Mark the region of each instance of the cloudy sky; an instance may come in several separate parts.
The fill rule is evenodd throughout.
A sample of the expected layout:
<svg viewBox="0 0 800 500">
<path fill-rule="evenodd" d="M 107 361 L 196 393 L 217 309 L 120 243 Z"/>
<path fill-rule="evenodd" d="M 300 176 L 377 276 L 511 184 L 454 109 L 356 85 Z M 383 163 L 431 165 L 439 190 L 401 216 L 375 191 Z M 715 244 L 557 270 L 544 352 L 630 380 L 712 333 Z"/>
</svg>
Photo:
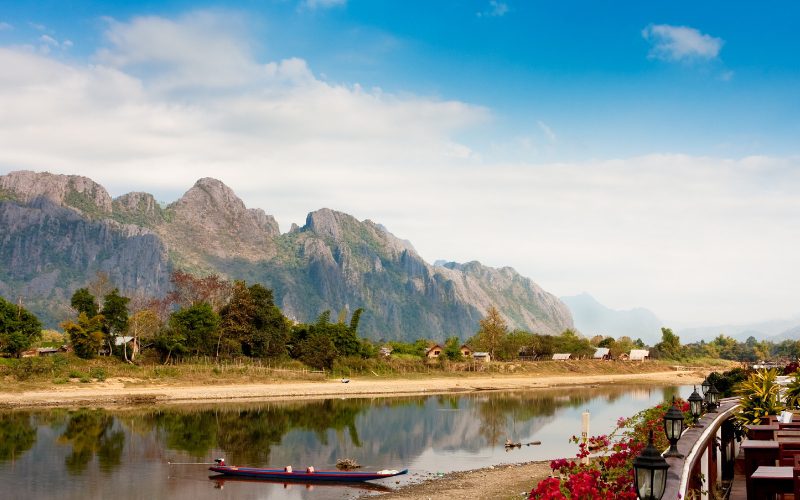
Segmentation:
<svg viewBox="0 0 800 500">
<path fill-rule="evenodd" d="M 0 174 L 21 169 L 85 175 L 101 183 L 115 196 L 134 190 L 153 192 L 162 201 L 174 201 L 200 177 L 213 176 L 228 184 L 250 205 L 274 214 L 284 231 L 311 211 L 325 206 L 385 224 L 395 235 L 411 240 L 425 260 L 480 261 L 491 266 L 511 266 L 559 296 L 587 291 L 611 308 L 647 307 L 674 324 L 730 323 L 793 316 L 800 313 L 800 218 L 800 43 L 796 23 L 800 8 L 793 2 L 773 2 L 768 9 L 737 1 L 608 2 L 492 0 L 254 0 L 234 2 L 140 0 L 131 2 L 42 0 L 34 2 L 6 2 L 0 9 Z"/>
</svg>

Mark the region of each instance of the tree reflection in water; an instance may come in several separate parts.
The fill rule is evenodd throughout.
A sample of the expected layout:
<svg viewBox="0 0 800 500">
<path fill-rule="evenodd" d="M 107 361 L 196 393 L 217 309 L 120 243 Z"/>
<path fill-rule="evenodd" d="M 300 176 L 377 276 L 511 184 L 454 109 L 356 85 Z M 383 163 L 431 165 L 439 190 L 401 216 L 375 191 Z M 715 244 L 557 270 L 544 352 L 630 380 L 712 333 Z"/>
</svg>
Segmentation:
<svg viewBox="0 0 800 500">
<path fill-rule="evenodd" d="M 31 422 L 31 415 L 26 412 L 16 412 L 12 413 L 0 414 L 0 462 L 12 461 L 17 459 L 31 448 L 36 441 L 36 431 Z"/>
<path fill-rule="evenodd" d="M 66 428 L 57 441 L 62 444 L 70 444 L 72 453 L 66 457 L 65 464 L 69 473 L 77 475 L 83 473 L 94 456 L 97 456 L 101 470 L 109 472 L 120 464 L 125 442 L 125 434 L 121 429 L 114 430 L 114 417 L 103 410 L 90 410 L 83 409 L 70 413 Z"/>
<path fill-rule="evenodd" d="M 206 457 L 213 448 L 220 448 L 235 456 L 238 463 L 261 464 L 268 463 L 272 446 L 279 444 L 285 435 L 292 430 L 307 430 L 315 433 L 319 442 L 326 446 L 328 438 L 328 429 L 341 433 L 346 429 L 354 446 L 361 447 L 359 435 L 355 423 L 355 417 L 369 405 L 357 400 L 323 400 L 294 405 L 275 405 L 263 407 L 240 409 L 219 409 L 182 412 L 173 410 L 156 412 L 147 416 L 160 431 L 164 433 L 167 447 L 174 450 L 183 451 L 197 458 Z"/>
</svg>

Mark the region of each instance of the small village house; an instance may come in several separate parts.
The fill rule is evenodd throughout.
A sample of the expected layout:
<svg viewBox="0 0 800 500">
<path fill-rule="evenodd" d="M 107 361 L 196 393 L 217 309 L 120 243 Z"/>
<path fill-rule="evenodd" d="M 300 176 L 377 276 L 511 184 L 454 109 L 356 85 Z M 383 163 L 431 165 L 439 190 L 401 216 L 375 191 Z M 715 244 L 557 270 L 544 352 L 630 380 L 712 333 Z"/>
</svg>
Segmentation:
<svg viewBox="0 0 800 500">
<path fill-rule="evenodd" d="M 555 360 L 560 360 L 565 361 L 570 359 L 571 357 L 571 353 L 554 353 L 552 359 Z"/>
<path fill-rule="evenodd" d="M 466 358 L 468 358 L 472 357 L 473 353 L 473 351 L 465 344 L 460 347 L 460 349 L 461 355 Z"/>
<path fill-rule="evenodd" d="M 425 354 L 426 358 L 431 359 L 435 359 L 439 357 L 444 350 L 442 346 L 438 344 L 434 344 L 428 348 Z"/>
<path fill-rule="evenodd" d="M 632 361 L 644 361 L 650 358 L 649 354 L 649 350 L 639 349 L 635 349 L 630 351 L 629 359 Z"/>
<path fill-rule="evenodd" d="M 612 358 L 609 348 L 599 348 L 601 347 L 597 348 L 593 356 L 593 359 L 600 360 L 611 360 Z"/>
</svg>

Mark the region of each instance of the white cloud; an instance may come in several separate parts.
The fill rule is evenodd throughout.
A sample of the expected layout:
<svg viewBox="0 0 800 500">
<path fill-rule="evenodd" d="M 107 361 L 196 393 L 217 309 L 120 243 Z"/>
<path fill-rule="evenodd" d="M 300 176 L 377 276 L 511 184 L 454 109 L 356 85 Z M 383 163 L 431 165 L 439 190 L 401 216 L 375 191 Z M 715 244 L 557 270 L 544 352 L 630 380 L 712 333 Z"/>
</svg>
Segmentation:
<svg viewBox="0 0 800 500">
<path fill-rule="evenodd" d="M 541 121 L 537 121 L 537 125 L 550 143 L 557 143 L 557 136 L 553 130 L 548 125 Z"/>
<path fill-rule="evenodd" d="M 694 28 L 684 26 L 658 25 L 651 24 L 642 30 L 642 36 L 653 45 L 648 56 L 654 58 L 672 61 L 677 61 L 695 59 L 713 59 L 717 58 L 724 42 L 721 38 L 717 38 L 703 33 Z"/>
<path fill-rule="evenodd" d="M 800 159 L 758 157 L 733 159 L 662 155 L 571 163 L 498 163 L 457 138 L 486 124 L 491 114 L 482 107 L 463 102 L 397 94 L 322 81 L 302 58 L 260 62 L 250 49 L 241 18 L 197 12 L 174 20 L 151 17 L 108 23 L 108 43 L 91 65 L 65 61 L 20 49 L 0 47 L 0 66 L 15 70 L 0 73 L 0 173 L 23 168 L 86 175 L 106 185 L 115 196 L 131 190 L 151 191 L 161 200 L 173 201 L 199 177 L 212 176 L 227 182 L 250 205 L 274 214 L 285 230 L 293 222 L 302 223 L 308 211 L 327 206 L 383 223 L 398 236 L 411 240 L 426 259 L 480 260 L 494 266 L 510 265 L 559 295 L 587 290 L 612 307 L 649 306 L 664 318 L 729 322 L 796 313 L 800 267 L 796 266 L 800 215 Z M 548 125 L 540 121 L 536 134 L 558 140 Z"/>
<path fill-rule="evenodd" d="M 58 47 L 59 43 L 53 38 L 48 35 L 40 35 L 39 40 L 45 44 L 55 46 L 53 47 Z"/>
<path fill-rule="evenodd" d="M 504 2 L 497 0 L 490 0 L 486 10 L 477 13 L 476 15 L 479 17 L 501 17 L 509 12 L 509 6 Z"/>
<path fill-rule="evenodd" d="M 325 8 L 337 7 L 346 5 L 347 0 L 304 0 L 302 4 L 305 7 L 310 9 Z"/>
</svg>

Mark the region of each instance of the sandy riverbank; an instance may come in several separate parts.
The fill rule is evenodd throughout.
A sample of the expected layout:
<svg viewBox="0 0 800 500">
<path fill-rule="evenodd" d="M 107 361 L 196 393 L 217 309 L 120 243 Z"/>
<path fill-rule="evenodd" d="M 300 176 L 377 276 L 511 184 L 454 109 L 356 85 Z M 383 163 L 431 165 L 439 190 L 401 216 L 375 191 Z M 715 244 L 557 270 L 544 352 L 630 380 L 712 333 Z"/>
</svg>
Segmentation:
<svg viewBox="0 0 800 500">
<path fill-rule="evenodd" d="M 502 465 L 466 471 L 454 472 L 403 487 L 393 492 L 379 495 L 379 499 L 392 500 L 432 499 L 441 500 L 484 499 L 508 500 L 525 498 L 532 488 L 551 473 L 549 461 Z"/>
<path fill-rule="evenodd" d="M 102 406 L 149 404 L 178 404 L 182 403 L 260 401 L 295 399 L 314 399 L 332 397 L 353 397 L 396 396 L 494 390 L 518 390 L 607 384 L 652 383 L 668 385 L 699 383 L 703 376 L 700 372 L 671 370 L 646 373 L 588 375 L 582 374 L 550 376 L 501 376 L 435 377 L 422 379 L 380 378 L 351 379 L 348 384 L 337 380 L 313 381 L 290 381 L 269 383 L 189 386 L 167 385 L 153 385 L 139 386 L 129 380 L 113 379 L 89 385 L 71 384 L 48 390 L 37 390 L 21 392 L 0 392 L 0 408 Z"/>
</svg>

